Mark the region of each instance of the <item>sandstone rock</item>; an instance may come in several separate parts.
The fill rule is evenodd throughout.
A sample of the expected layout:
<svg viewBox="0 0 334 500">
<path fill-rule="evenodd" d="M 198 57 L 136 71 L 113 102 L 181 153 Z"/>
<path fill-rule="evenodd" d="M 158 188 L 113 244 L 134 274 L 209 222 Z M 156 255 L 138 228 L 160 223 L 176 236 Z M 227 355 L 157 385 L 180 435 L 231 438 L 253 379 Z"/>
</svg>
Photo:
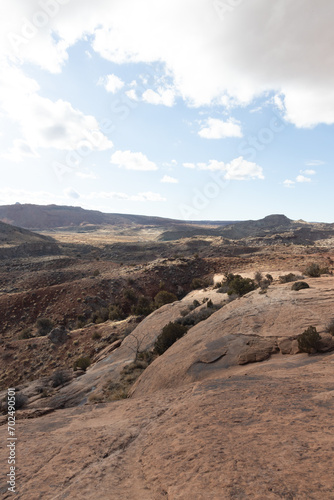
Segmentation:
<svg viewBox="0 0 334 500">
<path fill-rule="evenodd" d="M 59 326 L 61 327 L 54 328 L 47 336 L 52 343 L 55 344 L 61 344 L 65 343 L 68 339 L 68 331 L 63 326 Z"/>
</svg>

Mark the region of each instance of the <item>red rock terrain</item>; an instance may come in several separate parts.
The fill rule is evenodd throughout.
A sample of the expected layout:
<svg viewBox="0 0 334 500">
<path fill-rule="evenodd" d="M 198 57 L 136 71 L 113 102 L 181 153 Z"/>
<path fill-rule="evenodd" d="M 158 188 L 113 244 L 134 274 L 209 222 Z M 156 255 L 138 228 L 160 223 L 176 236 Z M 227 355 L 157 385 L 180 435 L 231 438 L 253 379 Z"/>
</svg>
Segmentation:
<svg viewBox="0 0 334 500">
<path fill-rule="evenodd" d="M 31 420 L 22 420 L 29 410 L 23 410 L 17 423 L 19 476 L 17 498 L 28 499 L 96 498 L 157 500 L 167 498 L 171 500 L 270 499 L 332 499 L 334 488 L 334 435 L 333 431 L 334 371 L 333 339 L 324 331 L 334 312 L 334 284 L 332 276 L 308 279 L 309 289 L 293 292 L 290 284 L 273 283 L 264 295 L 257 290 L 226 305 L 193 328 L 145 370 L 134 386 L 131 397 L 127 400 L 77 407 L 60 410 Z M 142 338 L 148 349 L 165 323 L 178 317 L 187 302 L 204 295 L 225 297 L 214 291 L 196 292 L 182 303 L 167 305 L 151 314 L 113 351 L 58 393 L 67 397 L 77 387 L 95 379 L 97 385 L 101 375 L 113 377 L 121 365 L 131 363 L 135 353 L 127 347 L 137 338 Z M 295 337 L 312 323 L 322 336 L 322 353 L 311 355 L 299 353 Z M 5 442 L 7 430 L 3 425 L 0 430 L 1 438 Z M 5 463 L 6 451 L 3 447 L 0 453 L 1 463 Z M 10 498 L 2 487 L 3 498 Z M 30 407 L 38 408 L 38 401 Z"/>
</svg>

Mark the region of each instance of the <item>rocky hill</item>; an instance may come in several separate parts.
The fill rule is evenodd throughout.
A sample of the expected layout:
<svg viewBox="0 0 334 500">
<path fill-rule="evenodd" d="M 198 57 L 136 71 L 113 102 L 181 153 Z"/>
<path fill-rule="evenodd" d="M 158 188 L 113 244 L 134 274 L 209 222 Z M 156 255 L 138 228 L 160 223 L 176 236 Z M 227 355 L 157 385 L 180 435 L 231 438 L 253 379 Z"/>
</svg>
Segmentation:
<svg viewBox="0 0 334 500">
<path fill-rule="evenodd" d="M 90 225 L 94 225 L 98 226 L 109 225 L 121 227 L 125 226 L 142 225 L 151 225 L 162 226 L 172 224 L 178 224 L 179 221 L 157 217 L 134 215 L 108 214 L 93 210 L 86 210 L 79 207 L 67 206 L 49 205 L 45 206 L 29 204 L 16 204 L 14 205 L 0 206 L 0 220 L 20 227 L 38 230 L 44 230 L 67 227 L 76 227 Z"/>
<path fill-rule="evenodd" d="M 60 249 L 56 243 L 52 238 L 42 235 L 17 227 L 1 222 L 0 223 L 0 259 L 6 259 L 10 258 L 34 256 L 49 255 L 56 255 L 60 253 Z"/>
</svg>

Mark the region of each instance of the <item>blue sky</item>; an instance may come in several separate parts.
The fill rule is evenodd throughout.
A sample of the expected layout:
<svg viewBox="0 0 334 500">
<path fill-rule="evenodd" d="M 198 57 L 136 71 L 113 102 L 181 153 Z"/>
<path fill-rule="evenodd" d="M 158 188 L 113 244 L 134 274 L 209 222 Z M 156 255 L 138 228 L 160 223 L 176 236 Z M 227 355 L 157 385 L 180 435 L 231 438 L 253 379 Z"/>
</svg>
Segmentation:
<svg viewBox="0 0 334 500">
<path fill-rule="evenodd" d="M 147 214 L 182 219 L 236 220 L 260 218 L 272 213 L 283 213 L 293 219 L 333 222 L 333 151 L 334 97 L 333 32 L 330 22 L 334 13 L 334 5 L 324 1 L 316 5 L 312 0 L 278 0 L 273 4 L 264 0 L 168 0 L 116 1 L 62 0 L 13 0 L 10 5 L 0 7 L 1 28 L 0 51 L 0 204 L 26 203 L 75 205 L 107 212 Z"/>
</svg>

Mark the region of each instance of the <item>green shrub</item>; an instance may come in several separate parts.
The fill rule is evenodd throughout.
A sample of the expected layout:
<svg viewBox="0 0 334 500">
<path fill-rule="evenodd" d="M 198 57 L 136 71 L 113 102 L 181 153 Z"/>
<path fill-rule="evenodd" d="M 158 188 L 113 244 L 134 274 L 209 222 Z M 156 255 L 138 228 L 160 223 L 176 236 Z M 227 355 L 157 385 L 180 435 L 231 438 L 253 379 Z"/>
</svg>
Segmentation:
<svg viewBox="0 0 334 500">
<path fill-rule="evenodd" d="M 321 274 L 320 267 L 317 263 L 311 263 L 310 266 L 309 264 L 305 270 L 305 274 L 310 277 L 320 277 Z"/>
<path fill-rule="evenodd" d="M 326 327 L 326 332 L 329 333 L 334 336 L 334 319 L 332 319 Z"/>
<path fill-rule="evenodd" d="M 247 278 L 241 277 L 243 276 L 230 274 L 226 277 L 226 281 L 224 283 L 224 287 L 226 287 L 227 292 L 229 296 L 234 295 L 242 296 L 256 289 L 254 280 Z"/>
<path fill-rule="evenodd" d="M 193 290 L 197 289 L 201 289 L 205 288 L 209 286 L 209 284 L 208 280 L 206 280 L 199 278 L 194 278 L 191 283 L 191 289 Z"/>
<path fill-rule="evenodd" d="M 159 308 L 164 305 L 170 303 L 174 302 L 178 300 L 176 295 L 170 292 L 161 290 L 163 291 L 158 292 L 156 296 L 154 298 L 154 302 L 157 308 Z"/>
<path fill-rule="evenodd" d="M 132 314 L 138 316 L 148 316 L 154 309 L 153 305 L 151 301 L 148 297 L 142 296 L 140 296 L 138 300 L 137 304 L 132 306 L 131 311 Z"/>
<path fill-rule="evenodd" d="M 23 332 L 19 335 L 19 339 L 22 340 L 29 339 L 33 337 L 32 330 L 29 328 L 27 328 L 22 331 Z"/>
<path fill-rule="evenodd" d="M 93 272 L 93 276 L 96 277 L 100 274 L 100 271 L 98 270 L 96 270 Z"/>
<path fill-rule="evenodd" d="M 81 369 L 85 371 L 90 366 L 91 362 L 90 358 L 86 356 L 87 357 L 81 357 L 77 359 L 74 363 L 73 368 L 75 372 L 77 369 Z"/>
<path fill-rule="evenodd" d="M 254 280 L 257 285 L 260 286 L 260 282 L 263 280 L 263 276 L 261 272 L 260 271 L 256 271 L 258 272 L 255 272 L 254 276 Z"/>
<path fill-rule="evenodd" d="M 132 303 L 136 303 L 137 301 L 137 295 L 134 289 L 132 288 L 128 288 L 123 291 L 123 295 L 125 299 Z"/>
<path fill-rule="evenodd" d="M 109 310 L 109 319 L 115 321 L 119 321 L 124 319 L 125 318 L 125 314 L 121 306 L 117 305 L 112 305 Z"/>
<path fill-rule="evenodd" d="M 311 326 L 310 325 L 303 333 L 297 337 L 299 350 L 302 352 L 310 353 L 315 352 L 317 352 L 321 338 L 315 327 Z"/>
<path fill-rule="evenodd" d="M 100 340 L 101 338 L 101 334 L 98 332 L 94 332 L 92 336 L 92 339 L 95 340 Z"/>
<path fill-rule="evenodd" d="M 285 275 L 279 276 L 279 279 L 281 284 L 293 282 L 298 280 L 300 277 L 292 273 L 290 273 Z"/>
<path fill-rule="evenodd" d="M 304 289 L 310 288 L 308 284 L 306 282 L 302 281 L 297 281 L 299 282 L 296 282 L 292 285 L 291 290 L 298 291 Z"/>
<path fill-rule="evenodd" d="M 45 336 L 53 329 L 54 325 L 52 321 L 50 319 L 46 318 L 39 318 L 36 323 L 38 334 L 40 336 Z"/>
<path fill-rule="evenodd" d="M 52 376 L 52 386 L 55 388 L 63 385 L 71 379 L 69 373 L 63 370 L 57 370 Z"/>
<path fill-rule="evenodd" d="M 187 327 L 177 323 L 173 323 L 171 322 L 163 328 L 161 333 L 158 337 L 155 343 L 154 350 L 158 355 L 162 354 L 187 332 Z"/>
<path fill-rule="evenodd" d="M 273 278 L 271 274 L 266 274 L 266 278 L 270 283 L 270 285 L 273 281 Z"/>
</svg>

